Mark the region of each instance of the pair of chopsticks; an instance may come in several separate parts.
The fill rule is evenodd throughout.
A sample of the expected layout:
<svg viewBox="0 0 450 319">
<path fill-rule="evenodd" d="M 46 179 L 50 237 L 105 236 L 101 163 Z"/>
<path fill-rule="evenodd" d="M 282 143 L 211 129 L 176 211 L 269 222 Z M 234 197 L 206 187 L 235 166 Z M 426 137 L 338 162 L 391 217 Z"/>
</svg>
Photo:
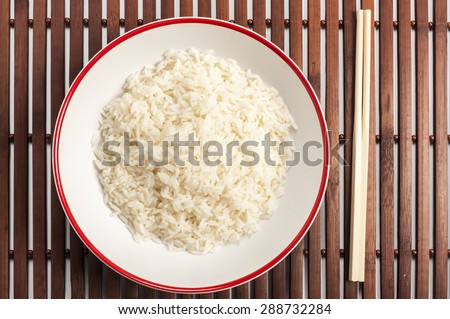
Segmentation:
<svg viewBox="0 0 450 319">
<path fill-rule="evenodd" d="M 353 142 L 352 192 L 350 250 L 349 281 L 364 281 L 365 250 L 366 236 L 366 221 L 367 199 L 368 173 L 369 145 L 370 111 L 371 67 L 371 10 L 358 10 L 357 15 L 356 50 L 355 73 L 355 88 Z"/>
</svg>

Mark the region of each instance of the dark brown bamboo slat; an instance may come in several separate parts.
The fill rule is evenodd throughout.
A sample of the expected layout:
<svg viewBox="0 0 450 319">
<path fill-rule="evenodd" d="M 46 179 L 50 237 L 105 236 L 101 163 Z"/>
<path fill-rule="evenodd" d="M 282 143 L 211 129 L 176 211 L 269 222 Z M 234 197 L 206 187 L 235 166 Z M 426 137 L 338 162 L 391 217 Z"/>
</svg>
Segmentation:
<svg viewBox="0 0 450 319">
<path fill-rule="evenodd" d="M 203 17 L 211 17 L 211 1 L 209 0 L 198 0 L 198 16 Z M 197 298 L 202 299 L 209 299 L 213 298 L 213 293 L 202 293 L 204 294 L 200 294 L 196 295 Z"/>
<path fill-rule="evenodd" d="M 400 161 L 399 170 L 399 198 L 398 241 L 399 245 L 398 278 L 398 298 L 411 298 L 411 269 L 412 257 L 411 253 L 412 243 L 412 222 L 412 146 L 411 142 L 412 122 L 412 92 L 411 79 L 412 75 L 411 62 L 411 30 L 410 26 L 411 14 L 411 5 L 410 1 L 398 1 L 398 8 L 399 25 L 398 38 L 398 70 L 399 78 L 398 82 L 399 98 L 399 129 L 399 157 Z"/>
<path fill-rule="evenodd" d="M 198 0 L 198 16 L 203 17 L 211 17 L 211 1 L 209 0 Z"/>
<path fill-rule="evenodd" d="M 89 58 L 92 58 L 102 47 L 102 27 L 101 23 L 102 13 L 102 0 L 89 0 Z"/>
<path fill-rule="evenodd" d="M 320 75 L 321 69 L 320 54 L 321 50 L 320 19 L 320 12 L 321 8 L 320 1 L 312 1 L 308 3 L 308 15 L 309 19 L 308 30 L 308 78 L 317 96 L 320 97 Z M 308 263 L 309 261 L 308 286 L 308 297 L 314 299 L 321 298 L 321 234 L 320 223 L 322 211 L 321 208 L 308 233 L 309 248 Z"/>
<path fill-rule="evenodd" d="M 174 16 L 174 1 L 172 0 L 161 1 L 161 17 L 162 19 L 175 17 Z"/>
<path fill-rule="evenodd" d="M 344 148 L 344 157 L 347 164 L 344 168 L 344 251 L 348 252 L 350 245 L 350 231 L 351 209 L 352 177 L 352 152 L 353 120 L 355 73 L 355 56 L 356 20 L 356 1 L 343 1 L 344 32 L 343 45 L 344 66 L 343 70 L 344 74 L 344 133 L 346 141 Z M 344 298 L 353 299 L 357 298 L 357 283 L 348 280 L 349 268 L 349 254 L 344 254 Z"/>
<path fill-rule="evenodd" d="M 216 3 L 216 15 L 217 19 L 220 19 L 228 21 L 229 19 L 229 1 L 227 0 L 217 0 Z M 229 299 L 231 296 L 231 290 L 224 290 L 217 292 L 215 295 L 216 298 L 223 299 Z"/>
<path fill-rule="evenodd" d="M 429 166 L 429 73 L 428 34 L 429 30 L 428 23 L 428 0 L 416 0 L 416 64 L 417 120 L 417 208 L 417 263 L 416 298 L 429 298 L 429 228 L 430 206 L 429 181 L 430 177 Z"/>
<path fill-rule="evenodd" d="M 250 296 L 250 284 L 248 283 L 237 286 L 238 287 L 234 288 L 234 299 L 248 299 Z"/>
<path fill-rule="evenodd" d="M 69 82 L 72 83 L 82 68 L 83 66 L 83 0 L 71 0 L 70 5 L 70 49 Z M 75 299 L 81 298 L 85 298 L 85 289 L 84 254 L 84 245 L 72 228 L 70 230 L 70 252 L 71 286 L 71 297 Z"/>
<path fill-rule="evenodd" d="M 219 299 L 230 299 L 231 297 L 231 290 L 229 289 L 227 290 L 223 290 L 218 292 L 214 294 L 214 298 Z"/>
<path fill-rule="evenodd" d="M 302 61 L 303 57 L 302 50 L 303 37 L 302 30 L 303 27 L 302 22 L 302 1 L 294 0 L 289 0 L 290 38 L 289 37 L 290 44 L 290 56 L 301 69 L 303 65 Z M 303 252 L 304 244 L 303 239 L 294 250 L 290 253 L 290 274 L 289 293 L 289 297 L 297 299 L 303 298 Z"/>
<path fill-rule="evenodd" d="M 340 298 L 340 233 L 339 229 L 340 225 L 340 208 L 339 163 L 332 154 L 328 184 L 326 195 L 326 247 L 327 251 L 326 260 L 326 298 Z M 328 134 L 331 147 L 339 144 L 339 63 L 338 12 L 338 2 L 334 0 L 327 0 L 326 5 L 326 68 L 326 118 L 328 126 Z"/>
<path fill-rule="evenodd" d="M 303 27 L 302 20 L 302 1 L 294 0 L 289 0 L 289 14 L 290 22 L 289 26 L 290 36 L 289 40 L 290 48 L 290 56 L 299 67 L 302 68 L 302 58 L 303 60 L 302 49 L 303 38 L 302 31 Z"/>
<path fill-rule="evenodd" d="M 119 6 L 120 0 L 108 0 L 107 5 L 107 42 L 109 43 L 120 35 L 119 16 Z M 144 11 L 144 20 L 145 18 L 145 9 Z M 144 21 L 147 22 L 149 21 Z"/>
<path fill-rule="evenodd" d="M 374 58 L 374 29 L 372 29 L 371 40 L 372 38 L 371 45 L 372 50 L 371 55 L 371 99 L 370 106 L 371 110 L 370 119 L 369 150 L 368 188 L 367 201 L 366 226 L 366 245 L 365 268 L 365 280 L 363 286 L 363 294 L 364 298 L 370 299 L 376 298 L 376 146 L 376 141 L 375 137 L 376 133 L 376 121 L 375 98 L 375 76 L 374 67 L 375 63 Z M 374 1 L 372 0 L 362 0 L 362 9 L 370 9 L 372 13 L 371 25 L 373 25 Z"/>
<path fill-rule="evenodd" d="M 176 294 L 174 293 L 164 291 L 160 291 L 159 294 L 159 298 L 162 299 L 176 299 Z"/>
<path fill-rule="evenodd" d="M 138 17 L 138 0 L 127 0 L 125 3 L 125 30 L 126 32 L 131 30 L 137 27 L 138 25 L 137 21 Z"/>
<path fill-rule="evenodd" d="M 156 0 L 143 0 L 143 19 L 144 23 L 148 23 L 154 21 L 156 18 Z"/>
<path fill-rule="evenodd" d="M 91 59 L 102 47 L 102 27 L 101 23 L 102 15 L 102 0 L 89 0 L 89 58 Z M 102 298 L 102 263 L 91 251 L 88 256 L 89 268 L 88 276 L 89 280 L 89 299 L 97 299 Z"/>
<path fill-rule="evenodd" d="M 257 299 L 265 299 L 269 298 L 269 277 L 267 272 L 257 278 L 252 282 L 254 287 L 254 298 Z"/>
<path fill-rule="evenodd" d="M 52 22 L 51 29 L 51 127 L 53 132 L 55 126 L 56 120 L 65 92 L 64 84 L 65 79 L 64 28 L 64 16 L 65 18 L 64 2 L 57 0 L 52 0 L 51 7 Z M 51 298 L 64 298 L 65 294 L 65 217 L 56 190 L 53 177 L 51 180 Z"/>
<path fill-rule="evenodd" d="M 240 25 L 244 27 L 247 27 L 247 0 L 236 0 L 235 3 L 235 22 Z M 246 283 L 246 284 L 241 285 L 234 288 L 234 298 L 239 299 L 248 299 L 250 296 L 250 283 Z"/>
<path fill-rule="evenodd" d="M 247 0 L 236 0 L 235 3 L 235 19 L 236 23 L 244 27 L 247 27 Z M 235 288 L 234 291 L 234 298 L 239 299 L 248 299 L 250 296 L 250 284 L 246 283 Z"/>
<path fill-rule="evenodd" d="M 284 0 L 271 0 L 271 20 L 272 22 L 271 39 L 273 43 L 283 50 L 284 50 Z M 287 290 L 286 263 L 285 259 L 272 269 L 272 297 L 278 299 L 283 298 L 287 298 Z"/>
<path fill-rule="evenodd" d="M 158 291 L 154 289 L 143 286 L 140 286 L 139 293 L 139 298 L 142 299 L 154 299 L 158 298 Z"/>
<path fill-rule="evenodd" d="M 253 0 L 253 30 L 263 36 L 267 35 L 266 34 L 266 26 L 265 22 L 266 16 L 266 5 L 265 0 Z M 268 273 L 266 272 L 257 278 L 252 282 L 254 286 L 254 298 L 260 299 L 264 299 L 269 297 L 269 282 Z"/>
<path fill-rule="evenodd" d="M 107 267 L 105 270 L 105 297 L 108 299 L 119 299 L 120 297 L 120 275 L 111 269 L 111 268 Z"/>
<path fill-rule="evenodd" d="M 14 298 L 28 298 L 28 262 L 27 258 L 28 232 L 28 142 L 27 138 L 28 132 L 28 23 L 28 16 L 29 4 L 27 0 L 15 1 L 15 20 L 14 47 L 15 51 L 14 76 L 14 134 L 15 138 L 14 145 L 14 252 Z"/>
<path fill-rule="evenodd" d="M 183 294 L 178 294 L 178 298 L 181 299 L 193 299 L 194 297 L 194 295 L 185 293 Z"/>
<path fill-rule="evenodd" d="M 247 27 L 247 0 L 236 0 L 234 4 L 234 18 L 237 24 L 238 24 L 244 27 Z M 238 286 L 234 289 L 234 298 L 239 299 L 248 299 L 250 296 L 250 285 L 249 283 L 245 283 L 245 284 Z"/>
<path fill-rule="evenodd" d="M 180 0 L 180 16 L 192 16 L 193 14 L 193 1 L 191 0 Z"/>
<path fill-rule="evenodd" d="M 3 244 L 0 247 L 0 298 L 5 299 L 9 297 L 9 260 L 8 256 L 9 242 L 9 198 L 10 194 L 9 185 L 9 168 L 10 156 L 9 133 L 9 116 L 10 112 L 9 107 L 9 62 L 10 41 L 9 28 L 10 5 L 9 1 L 2 1 L 0 4 L 0 43 L 3 43 L 0 47 L 0 74 L 3 74 L 3 78 L 0 82 L 0 148 L 3 152 L 0 152 L 0 240 Z"/>
<path fill-rule="evenodd" d="M 33 122 L 33 137 L 32 141 L 33 151 L 33 276 L 34 298 L 47 298 L 47 272 L 46 241 L 46 144 L 45 136 L 46 132 L 46 22 L 45 22 L 47 6 L 46 0 L 34 0 L 33 19 L 34 19 L 33 30 L 33 112 L 32 116 Z"/>
<path fill-rule="evenodd" d="M 434 4 L 434 99 L 435 147 L 435 185 L 434 189 L 435 197 L 435 236 L 434 240 L 435 244 L 434 298 L 447 298 L 448 280 L 448 171 L 448 142 L 446 138 L 448 133 L 447 128 L 447 49 L 447 0 L 436 0 Z"/>
<path fill-rule="evenodd" d="M 196 295 L 197 298 L 200 299 L 212 299 L 214 297 L 213 293 L 204 293 Z"/>
<path fill-rule="evenodd" d="M 229 1 L 227 0 L 216 0 L 216 15 L 217 19 L 227 20 L 228 22 L 229 18 Z"/>
<path fill-rule="evenodd" d="M 393 0 L 386 0 L 380 7 L 380 60 L 379 64 L 380 68 L 380 124 L 381 136 L 380 159 L 380 215 L 381 263 L 381 298 L 394 298 L 394 255 L 391 253 L 394 249 L 394 141 L 392 137 L 394 135 L 394 131 L 393 74 L 393 30 L 391 23 L 393 20 Z"/>
<path fill-rule="evenodd" d="M 125 3 L 125 31 L 127 32 L 137 27 L 138 11 L 138 0 L 127 0 Z M 139 285 L 133 281 L 126 279 L 124 281 L 123 294 L 123 298 L 132 299 L 138 298 L 139 294 Z"/>
<path fill-rule="evenodd" d="M 108 0 L 107 5 L 107 42 L 109 43 L 120 35 L 119 18 L 119 0 Z M 105 270 L 105 294 L 106 298 L 111 299 L 116 299 L 120 298 L 120 275 L 108 267 Z M 145 4 L 147 1 L 144 3 L 144 20 L 146 15 L 145 8 Z"/>
<path fill-rule="evenodd" d="M 248 14 L 247 13 L 247 0 L 235 0 L 235 22 L 240 25 L 246 27 L 248 26 L 247 21 Z"/>
<path fill-rule="evenodd" d="M 121 298 L 128 299 L 137 299 L 139 296 L 139 288 L 138 284 L 132 281 L 125 278 L 124 277 L 123 288 L 123 292 Z"/>
<path fill-rule="evenodd" d="M 167 1 L 165 1 L 161 3 L 161 16 L 164 20 L 166 18 L 170 18 L 174 17 L 174 2 L 171 0 Z M 161 299 L 174 299 L 176 298 L 176 294 L 168 292 L 162 291 L 159 294 L 159 295 Z"/>
<path fill-rule="evenodd" d="M 156 20 L 156 0 L 144 0 L 143 6 L 143 11 L 144 23 L 148 23 Z M 139 298 L 149 299 L 153 299 L 158 297 L 158 291 L 149 287 L 141 286 L 139 290 Z M 181 2 L 182 7 L 185 1 L 181 1 Z"/>
<path fill-rule="evenodd" d="M 253 0 L 253 30 L 263 36 L 266 36 L 266 1 L 264 0 Z"/>
</svg>

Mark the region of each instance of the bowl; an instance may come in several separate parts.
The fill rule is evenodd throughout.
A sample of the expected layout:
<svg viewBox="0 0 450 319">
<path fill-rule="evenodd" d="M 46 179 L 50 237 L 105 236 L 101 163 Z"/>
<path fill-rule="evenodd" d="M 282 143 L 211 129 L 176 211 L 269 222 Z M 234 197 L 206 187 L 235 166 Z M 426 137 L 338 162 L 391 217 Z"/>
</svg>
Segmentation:
<svg viewBox="0 0 450 319">
<path fill-rule="evenodd" d="M 126 33 L 110 43 L 89 61 L 74 81 L 63 102 L 55 127 L 52 158 L 55 183 L 62 206 L 72 227 L 87 247 L 105 264 L 120 274 L 143 285 L 172 292 L 194 293 L 211 292 L 230 288 L 254 279 L 273 267 L 289 254 L 304 236 L 313 222 L 323 199 L 328 175 L 329 148 L 325 120 L 318 100 L 311 86 L 297 65 L 281 50 L 269 41 L 250 30 L 229 22 L 205 18 L 173 18 L 159 21 L 144 25 Z M 102 108 L 113 98 L 120 94 L 125 78 L 145 66 L 161 60 L 164 52 L 170 48 L 177 49 L 195 48 L 199 50 L 213 50 L 216 56 L 235 59 L 243 69 L 249 69 L 279 91 L 299 127 L 293 136 L 294 144 L 300 156 L 300 162 L 289 170 L 285 186 L 285 194 L 279 201 L 277 210 L 271 218 L 262 222 L 260 231 L 236 244 L 226 245 L 212 254 L 196 255 L 185 252 L 171 252 L 164 246 L 151 241 L 136 243 L 122 221 L 112 217 L 110 208 L 104 203 L 102 191 L 93 162 L 94 157 L 91 142 L 93 136 L 97 130 Z"/>
</svg>

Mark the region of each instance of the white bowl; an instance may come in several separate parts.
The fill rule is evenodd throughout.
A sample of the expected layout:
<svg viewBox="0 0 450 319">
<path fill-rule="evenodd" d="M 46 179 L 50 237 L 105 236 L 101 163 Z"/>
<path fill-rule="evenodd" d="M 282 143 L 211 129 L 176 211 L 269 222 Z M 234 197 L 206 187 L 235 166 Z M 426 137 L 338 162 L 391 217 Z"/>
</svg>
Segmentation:
<svg viewBox="0 0 450 319">
<path fill-rule="evenodd" d="M 269 41 L 250 30 L 228 22 L 204 18 L 176 18 L 159 21 L 134 29 L 112 42 L 99 52 L 82 70 L 67 93 L 56 123 L 53 146 L 53 168 L 58 194 L 69 221 L 86 246 L 107 265 L 122 275 L 139 283 L 159 289 L 176 292 L 208 292 L 230 288 L 253 279 L 270 269 L 287 256 L 303 237 L 314 220 L 323 198 L 328 176 L 328 144 L 326 126 L 319 102 L 305 76 L 289 57 Z M 278 89 L 299 127 L 294 137 L 295 147 L 307 158 L 289 170 L 284 196 L 280 200 L 278 209 L 270 219 L 262 222 L 260 231 L 234 245 L 227 245 L 212 254 L 200 256 L 182 252 L 171 252 L 164 246 L 152 242 L 138 243 L 134 242 L 130 233 L 119 219 L 111 217 L 111 210 L 104 204 L 102 192 L 93 163 L 91 140 L 98 127 L 100 112 L 104 105 L 121 92 L 121 86 L 128 75 L 162 59 L 162 54 L 169 48 L 186 49 L 191 47 L 202 50 L 213 49 L 216 55 L 235 59 L 243 69 L 250 69 L 270 85 Z"/>
</svg>

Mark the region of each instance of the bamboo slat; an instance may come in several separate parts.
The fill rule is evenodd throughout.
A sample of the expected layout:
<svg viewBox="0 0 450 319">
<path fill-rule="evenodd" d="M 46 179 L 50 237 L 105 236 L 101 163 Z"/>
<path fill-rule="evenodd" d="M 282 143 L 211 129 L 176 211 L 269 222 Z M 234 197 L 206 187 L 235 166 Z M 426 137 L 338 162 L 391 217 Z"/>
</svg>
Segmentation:
<svg viewBox="0 0 450 319">
<path fill-rule="evenodd" d="M 109 43 L 120 35 L 119 16 L 120 0 L 108 0 L 107 3 L 107 42 Z M 144 16 L 145 18 L 145 13 Z"/>
<path fill-rule="evenodd" d="M 375 95 L 374 48 L 374 31 L 373 28 L 371 37 L 372 41 L 371 48 L 372 48 L 371 65 L 371 106 L 370 123 L 369 146 L 369 159 L 368 182 L 367 208 L 366 221 L 366 249 L 365 272 L 365 279 L 363 287 L 363 297 L 371 299 L 376 298 L 376 160 L 376 149 L 375 145 L 376 125 Z M 362 0 L 362 9 L 370 9 L 372 12 L 372 24 L 373 26 L 374 0 Z"/>
<path fill-rule="evenodd" d="M 14 244 L 14 298 L 28 298 L 28 259 L 27 255 L 28 245 L 28 79 L 28 19 L 29 3 L 25 0 L 15 1 L 14 9 L 15 13 L 14 48 L 14 139 Z"/>
<path fill-rule="evenodd" d="M 53 133 L 57 116 L 65 93 L 65 89 L 63 83 L 65 83 L 65 54 L 64 15 L 65 17 L 64 3 L 59 0 L 52 0 L 51 7 L 52 22 L 51 41 L 51 128 Z M 66 219 L 57 194 L 53 177 L 51 180 L 51 297 L 60 299 L 65 297 L 65 224 Z"/>
<path fill-rule="evenodd" d="M 138 16 L 138 0 L 127 0 L 125 3 L 125 32 L 130 31 L 138 26 L 137 22 Z M 139 285 L 133 281 L 124 278 L 123 285 L 124 283 L 122 298 L 132 299 L 139 297 Z"/>
<path fill-rule="evenodd" d="M 350 250 L 350 232 L 351 210 L 352 178 L 352 148 L 353 142 L 352 138 L 353 134 L 353 118 L 355 77 L 356 25 L 356 1 L 343 1 L 344 30 L 343 45 L 344 55 L 344 66 L 343 70 L 344 74 L 344 134 L 346 141 L 344 148 L 344 157 L 347 164 L 344 168 L 344 251 L 347 252 Z M 351 299 L 357 298 L 357 283 L 348 280 L 349 268 L 349 253 L 344 254 L 344 297 Z"/>
<path fill-rule="evenodd" d="M 273 43 L 283 50 L 284 50 L 284 0 L 271 0 L 271 24 L 272 28 L 271 35 L 271 39 Z M 285 258 L 278 265 L 273 268 L 272 273 L 272 297 L 278 299 L 283 298 L 287 298 L 287 293 L 288 289 L 287 284 L 286 267 L 287 267 Z"/>
<path fill-rule="evenodd" d="M 107 42 L 109 43 L 120 35 L 119 16 L 120 0 L 107 0 Z M 109 299 L 116 299 L 120 298 L 120 275 L 108 267 L 105 270 L 104 278 L 105 284 L 105 297 Z M 144 8 L 144 19 L 145 17 L 145 10 Z M 145 1 L 144 4 L 145 7 Z"/>
<path fill-rule="evenodd" d="M 326 249 L 327 253 L 326 258 L 326 298 L 340 298 L 340 292 L 340 205 L 340 171 L 339 162 L 334 158 L 332 153 L 329 180 L 326 195 Z M 338 2 L 331 0 L 326 1 L 326 62 L 326 118 L 328 126 L 328 130 L 329 142 L 332 147 L 339 144 L 339 65 Z"/>
<path fill-rule="evenodd" d="M 411 298 L 411 269 L 412 257 L 411 253 L 412 243 L 412 147 L 411 139 L 412 129 L 412 88 L 411 79 L 412 75 L 411 46 L 411 29 L 410 25 L 411 13 L 411 5 L 410 1 L 400 1 L 398 4 L 399 28 L 398 35 L 398 70 L 399 77 L 398 81 L 399 99 L 399 132 L 399 159 L 401 159 L 401 165 L 399 165 L 399 204 L 398 241 L 399 245 L 398 276 L 398 298 Z"/>
<path fill-rule="evenodd" d="M 143 21 L 144 23 L 148 23 L 154 21 L 156 18 L 156 0 L 143 0 Z"/>
<path fill-rule="evenodd" d="M 247 9 L 247 0 L 235 0 L 235 22 L 240 25 L 244 27 L 247 27 L 247 14 L 248 16 Z"/>
<path fill-rule="evenodd" d="M 227 0 L 216 0 L 216 18 L 219 19 L 228 21 L 229 19 L 229 1 Z"/>
<path fill-rule="evenodd" d="M 430 200 L 429 187 L 430 183 L 429 160 L 430 149 L 429 140 L 429 62 L 428 43 L 429 39 L 428 32 L 428 0 L 416 0 L 416 67 L 417 117 L 417 192 L 417 249 L 418 253 L 417 258 L 416 298 L 429 298 L 429 250 Z"/>
<path fill-rule="evenodd" d="M 294 62 L 302 69 L 303 51 L 302 47 L 303 41 L 303 36 L 302 32 L 303 27 L 302 18 L 302 1 L 294 0 L 289 0 L 289 15 L 290 23 L 289 27 L 290 55 Z M 303 254 L 304 244 L 303 239 L 292 252 L 290 255 L 290 274 L 289 293 L 289 297 L 297 299 L 303 298 Z"/>
<path fill-rule="evenodd" d="M 69 76 L 69 82 L 72 83 L 82 68 L 83 66 L 83 13 L 84 7 L 83 0 L 71 0 L 70 5 L 70 45 Z M 84 264 L 85 260 L 84 255 L 84 245 L 72 228 L 70 230 L 70 259 L 71 281 L 71 297 L 76 299 L 85 298 L 85 277 Z"/>
<path fill-rule="evenodd" d="M 247 27 L 247 0 L 236 0 L 235 3 L 235 20 L 237 24 L 239 24 L 244 27 Z M 249 282 L 239 286 L 234 289 L 234 298 L 239 299 L 246 299 L 250 297 L 250 286 Z"/>
<path fill-rule="evenodd" d="M 101 23 L 102 15 L 102 0 L 89 0 L 89 45 L 88 47 L 90 60 L 102 47 L 102 27 Z M 88 274 L 89 282 L 89 299 L 97 299 L 102 298 L 102 263 L 91 251 L 88 256 L 89 270 Z"/>
<path fill-rule="evenodd" d="M 174 16 L 174 1 L 172 0 L 161 1 L 161 17 L 162 19 L 175 17 Z"/>
<path fill-rule="evenodd" d="M 209 0 L 198 0 L 198 16 L 203 17 L 211 17 L 211 1 Z"/>
<path fill-rule="evenodd" d="M 320 100 L 321 57 L 321 45 L 320 14 L 321 6 L 320 1 L 312 1 L 308 3 L 308 16 L 309 20 L 308 27 L 308 78 L 316 94 Z M 316 299 L 321 297 L 321 220 L 322 209 L 321 209 L 311 227 L 308 236 L 309 248 L 308 261 L 309 265 L 308 282 L 308 297 Z"/>
<path fill-rule="evenodd" d="M 192 16 L 193 14 L 193 1 L 191 0 L 180 0 L 180 16 Z"/>
<path fill-rule="evenodd" d="M 266 36 L 266 26 L 265 22 L 266 16 L 265 18 L 266 12 L 266 4 L 264 0 L 253 0 L 253 30 L 263 36 Z M 259 299 L 268 298 L 269 294 L 269 278 L 268 273 L 264 273 L 253 281 L 253 285 L 254 293 L 253 297 Z"/>
<path fill-rule="evenodd" d="M 435 231 L 434 242 L 435 249 L 434 286 L 434 297 L 443 299 L 447 298 L 448 292 L 448 217 L 449 212 L 448 208 L 448 142 L 447 109 L 448 105 L 447 88 L 448 79 L 447 62 L 447 8 L 448 4 L 446 0 L 436 0 L 434 3 L 434 104 L 435 154 L 434 194 L 435 208 L 434 227 Z"/>
<path fill-rule="evenodd" d="M 0 246 L 0 298 L 5 299 L 9 297 L 9 259 L 8 255 L 9 245 L 9 218 L 10 196 L 9 173 L 10 157 L 9 132 L 10 128 L 9 119 L 10 112 L 9 105 L 10 101 L 9 86 L 10 63 L 9 59 L 10 43 L 9 25 L 10 7 L 9 1 L 4 1 L 0 3 L 0 41 L 3 45 L 0 46 L 0 74 L 4 74 L 3 79 L 0 83 L 0 148 L 3 150 L 0 153 L 0 242 L 5 243 Z"/>
<path fill-rule="evenodd" d="M 384 2 L 380 9 L 380 63 L 380 81 L 380 118 L 381 136 L 380 159 L 380 210 L 381 214 L 380 218 L 381 260 L 381 298 L 394 298 L 394 186 L 394 113 L 393 90 L 394 85 L 393 78 L 393 27 L 390 25 L 393 20 L 393 1 L 389 0 Z"/>
<path fill-rule="evenodd" d="M 253 0 L 253 30 L 263 36 L 266 36 L 266 1 L 264 0 Z"/>
<path fill-rule="evenodd" d="M 47 287 L 46 226 L 46 174 L 47 170 L 46 165 L 46 78 L 46 24 L 45 20 L 47 7 L 46 0 L 34 0 L 33 17 L 34 21 L 33 28 L 33 102 L 32 121 L 33 137 L 32 141 L 33 165 L 33 280 L 34 298 L 47 298 Z"/>
</svg>

